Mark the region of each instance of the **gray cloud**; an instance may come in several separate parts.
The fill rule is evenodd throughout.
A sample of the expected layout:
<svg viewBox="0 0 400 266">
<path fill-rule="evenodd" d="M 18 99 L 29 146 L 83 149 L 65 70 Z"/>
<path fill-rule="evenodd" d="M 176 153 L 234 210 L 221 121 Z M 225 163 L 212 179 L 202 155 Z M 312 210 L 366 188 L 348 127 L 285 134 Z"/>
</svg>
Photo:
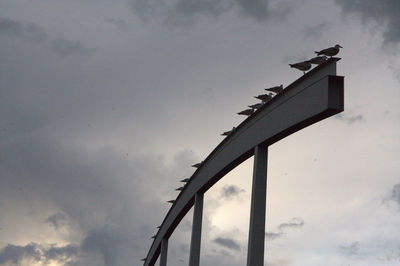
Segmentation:
<svg viewBox="0 0 400 266">
<path fill-rule="evenodd" d="M 218 237 L 212 241 L 216 243 L 221 246 L 222 246 L 231 250 L 240 250 L 240 246 L 234 239 L 226 237 Z"/>
<path fill-rule="evenodd" d="M 57 229 L 65 224 L 67 220 L 67 216 L 64 213 L 58 212 L 48 217 L 45 221 L 47 223 L 49 223 Z"/>
<path fill-rule="evenodd" d="M 131 5 L 132 9 L 142 20 L 147 21 L 154 19 L 160 19 L 165 21 L 168 25 L 190 26 L 194 24 L 202 17 L 210 17 L 217 18 L 221 16 L 222 14 L 232 10 L 236 10 L 244 17 L 252 19 L 258 22 L 262 22 L 266 21 L 272 17 L 285 17 L 289 12 L 289 7 L 280 2 L 276 5 L 272 7 L 269 0 L 257 0 L 253 1 L 239 0 L 224 0 L 220 1 L 202 0 L 183 0 L 169 1 L 153 0 L 149 1 L 143 0 L 132 0 Z"/>
<path fill-rule="evenodd" d="M 2 17 L 4 18 L 0 18 L 0 34 L 6 36 L 13 38 L 21 38 L 21 39 L 33 41 L 46 47 L 49 47 L 56 53 L 63 55 L 80 54 L 80 55 L 93 53 L 95 50 L 95 48 L 89 48 L 84 45 L 79 41 L 73 41 L 62 38 L 51 39 L 44 29 L 35 23 L 31 22 L 30 23 L 18 21 Z"/>
<path fill-rule="evenodd" d="M 294 217 L 296 218 L 292 218 L 290 222 L 285 223 L 281 223 L 278 227 L 278 229 L 282 230 L 288 228 L 299 228 L 303 226 L 304 226 L 304 221 L 303 219 L 299 217 Z"/>
<path fill-rule="evenodd" d="M 374 21 L 381 24 L 385 25 L 386 29 L 383 34 L 384 42 L 387 44 L 394 43 L 398 43 L 400 40 L 400 15 L 400 2 L 397 0 L 381 0 L 383 1 L 367 0 L 362 1 L 356 0 L 336 0 L 336 3 L 341 7 L 344 14 L 358 14 L 364 22 L 370 21 Z"/>
<path fill-rule="evenodd" d="M 336 115 L 335 114 L 334 118 L 342 121 L 350 125 L 351 125 L 357 122 L 365 122 L 364 116 L 360 114 L 356 115 L 347 115 L 341 113 Z"/>
<path fill-rule="evenodd" d="M 50 247 L 45 247 L 42 245 L 35 243 L 31 243 L 24 246 L 13 245 L 9 244 L 0 251 L 0 264 L 12 263 L 16 265 L 20 265 L 22 261 L 26 259 L 26 260 L 44 263 L 48 263 L 49 261 L 66 262 L 70 262 L 72 258 L 78 254 L 79 250 L 78 248 L 72 245 L 68 245 L 60 247 L 53 245 L 48 246 Z"/>
<path fill-rule="evenodd" d="M 124 20 L 122 19 L 108 18 L 107 17 L 106 22 L 107 22 L 111 24 L 116 26 L 119 29 L 124 30 L 128 28 L 128 23 Z"/>
<path fill-rule="evenodd" d="M 360 245 L 358 241 L 357 241 L 355 242 L 354 242 L 349 245 L 344 245 L 339 247 L 340 249 L 340 253 L 347 257 L 352 258 L 354 258 L 358 256 L 359 254 L 359 249 Z"/>
<path fill-rule="evenodd" d="M 225 185 L 222 189 L 221 194 L 221 198 L 230 199 L 233 197 L 237 196 L 241 193 L 245 191 L 244 190 L 234 185 Z"/>
<path fill-rule="evenodd" d="M 0 34 L 9 36 L 10 37 L 25 38 L 23 39 L 31 40 L 37 42 L 43 42 L 47 40 L 48 34 L 40 27 L 34 23 L 24 23 L 7 18 L 3 17 L 0 17 Z"/>
<path fill-rule="evenodd" d="M 317 39 L 322 37 L 323 33 L 329 29 L 330 27 L 330 25 L 326 22 L 322 22 L 322 23 L 315 25 L 306 27 L 304 30 L 304 38 L 306 39 L 310 38 L 313 39 Z"/>
<path fill-rule="evenodd" d="M 389 199 L 393 201 L 399 205 L 400 208 L 400 184 L 396 184 L 392 189 L 392 193 Z"/>
<path fill-rule="evenodd" d="M 283 236 L 285 234 L 282 232 L 266 232 L 265 235 L 266 239 L 270 240 L 274 240 L 279 238 Z"/>
</svg>

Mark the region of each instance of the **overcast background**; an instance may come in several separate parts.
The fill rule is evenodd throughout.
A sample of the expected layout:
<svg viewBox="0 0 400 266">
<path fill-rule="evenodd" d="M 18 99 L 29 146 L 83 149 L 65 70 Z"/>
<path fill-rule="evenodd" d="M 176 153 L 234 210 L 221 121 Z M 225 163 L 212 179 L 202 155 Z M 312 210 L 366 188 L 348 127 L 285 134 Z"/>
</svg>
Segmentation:
<svg viewBox="0 0 400 266">
<path fill-rule="evenodd" d="M 288 137 L 269 147 L 266 248 L 265 265 L 400 265 L 400 58 L 400 2 L 396 0 L 325 0 L 254 0 L 167 0 L 0 0 L 0 265 L 104 265 L 111 266 L 140 265 L 151 244 L 151 239 L 170 206 L 166 201 L 176 197 L 180 179 L 188 177 L 195 171 L 189 165 L 203 160 L 222 139 L 220 135 L 245 119 L 235 114 L 256 101 L 253 96 L 262 93 L 263 88 L 282 84 L 286 86 L 303 74 L 287 65 L 314 56 L 313 51 L 339 44 L 344 47 L 339 54 L 338 74 L 345 76 L 345 111 Z M 252 157 L 230 173 L 206 193 L 201 256 L 201 266 L 245 266 L 246 259 L 252 164 Z M 170 239 L 168 258 L 171 266 L 187 265 L 192 212 L 189 212 Z"/>
</svg>

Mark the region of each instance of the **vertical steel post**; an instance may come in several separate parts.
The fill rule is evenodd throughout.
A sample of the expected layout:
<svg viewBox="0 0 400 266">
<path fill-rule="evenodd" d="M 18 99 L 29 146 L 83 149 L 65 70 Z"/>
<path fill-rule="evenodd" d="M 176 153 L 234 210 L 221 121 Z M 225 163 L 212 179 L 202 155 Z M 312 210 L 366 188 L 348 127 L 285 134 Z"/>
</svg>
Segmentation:
<svg viewBox="0 0 400 266">
<path fill-rule="evenodd" d="M 194 211 L 193 215 L 192 230 L 190 250 L 189 266 L 197 266 L 199 265 L 200 257 L 201 235 L 202 224 L 203 202 L 204 194 L 199 192 L 198 191 L 195 195 Z"/>
<path fill-rule="evenodd" d="M 160 264 L 158 265 L 163 266 L 167 266 L 167 262 L 168 246 L 168 239 L 166 238 L 164 238 L 161 243 L 161 247 Z"/>
<path fill-rule="evenodd" d="M 250 220 L 248 244 L 247 266 L 264 266 L 264 252 L 265 230 L 266 199 L 267 179 L 267 146 L 263 145 L 259 145 L 255 147 L 253 173 L 252 190 L 251 203 Z"/>
</svg>

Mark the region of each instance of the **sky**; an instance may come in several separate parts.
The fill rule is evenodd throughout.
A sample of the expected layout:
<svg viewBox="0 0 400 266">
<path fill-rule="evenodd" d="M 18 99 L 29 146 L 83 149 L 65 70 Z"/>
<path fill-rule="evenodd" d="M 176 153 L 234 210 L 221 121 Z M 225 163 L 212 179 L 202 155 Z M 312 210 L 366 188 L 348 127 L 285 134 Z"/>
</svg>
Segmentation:
<svg viewBox="0 0 400 266">
<path fill-rule="evenodd" d="M 176 198 L 181 179 L 191 176 L 194 170 L 190 165 L 204 159 L 223 138 L 220 134 L 245 120 L 236 113 L 257 102 L 252 96 L 262 93 L 263 89 L 281 84 L 287 86 L 303 74 L 287 65 L 314 57 L 314 51 L 339 44 L 344 48 L 339 52 L 338 75 L 345 76 L 345 111 L 300 131 L 269 146 L 265 262 L 267 266 L 319 265 L 400 265 L 400 27 L 400 2 L 396 0 L 298 0 L 224 0 L 220 1 L 202 0 L 0 0 L 0 265 L 64 265 L 111 266 L 140 265 L 151 244 L 151 236 L 155 234 L 170 206 L 166 201 Z M 253 158 L 250 158 L 228 174 L 205 194 L 200 266 L 237 266 L 246 264 Z M 188 264 L 192 212 L 190 210 L 169 240 L 168 265 L 177 266 Z"/>
</svg>

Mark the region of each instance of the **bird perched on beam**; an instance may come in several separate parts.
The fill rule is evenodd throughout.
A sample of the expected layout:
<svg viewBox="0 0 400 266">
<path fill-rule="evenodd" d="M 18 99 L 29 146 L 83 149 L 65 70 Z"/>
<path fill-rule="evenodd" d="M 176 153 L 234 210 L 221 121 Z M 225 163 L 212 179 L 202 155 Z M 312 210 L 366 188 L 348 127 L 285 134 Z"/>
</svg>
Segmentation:
<svg viewBox="0 0 400 266">
<path fill-rule="evenodd" d="M 261 108 L 259 107 L 263 106 L 263 103 L 258 103 L 256 104 L 251 105 L 247 106 L 255 110 Z"/>
<path fill-rule="evenodd" d="M 198 163 L 197 163 L 193 165 L 190 166 L 192 167 L 199 168 L 201 166 L 202 162 Z"/>
<path fill-rule="evenodd" d="M 311 64 L 315 64 L 318 65 L 324 62 L 328 59 L 326 56 L 319 56 L 312 58 L 309 60 L 308 60 Z"/>
<path fill-rule="evenodd" d="M 246 109 L 242 111 L 237 113 L 237 114 L 242 115 L 250 116 L 250 115 L 254 113 L 254 109 L 249 108 L 251 109 Z"/>
<path fill-rule="evenodd" d="M 309 70 L 312 66 L 310 62 L 308 61 L 305 61 L 301 62 L 293 64 L 289 64 L 289 65 L 291 68 L 295 68 L 301 71 L 303 71 L 303 74 L 305 74 L 305 71 Z"/>
<path fill-rule="evenodd" d="M 271 99 L 273 98 L 271 94 L 260 94 L 262 95 L 254 96 L 254 97 L 264 102 L 265 103 Z"/>
<path fill-rule="evenodd" d="M 324 55 L 332 57 L 333 56 L 339 53 L 340 48 L 344 48 L 343 47 L 337 44 L 333 47 L 330 47 L 319 51 L 315 51 L 315 52 L 318 56 L 320 55 Z"/>
<path fill-rule="evenodd" d="M 146 261 L 147 258 L 143 258 L 143 259 L 140 260 L 142 261 Z"/>
<path fill-rule="evenodd" d="M 185 183 L 189 181 L 190 179 L 191 178 L 186 178 L 182 180 L 180 180 L 180 182 L 184 182 Z"/>
<path fill-rule="evenodd" d="M 281 92 L 283 89 L 283 85 L 278 85 L 280 86 L 275 86 L 270 88 L 264 89 L 267 91 L 273 92 L 277 94 Z"/>
<path fill-rule="evenodd" d="M 236 128 L 237 127 L 233 127 L 232 130 L 227 131 L 222 133 L 221 135 L 223 136 L 227 136 L 231 134 Z"/>
<path fill-rule="evenodd" d="M 156 235 L 155 235 L 151 237 L 151 239 L 155 239 L 156 237 Z"/>
<path fill-rule="evenodd" d="M 180 187 L 174 190 L 178 191 L 182 191 L 183 190 L 183 186 L 181 187 Z"/>
<path fill-rule="evenodd" d="M 173 204 L 175 201 L 176 200 L 170 200 L 166 202 Z"/>
</svg>

